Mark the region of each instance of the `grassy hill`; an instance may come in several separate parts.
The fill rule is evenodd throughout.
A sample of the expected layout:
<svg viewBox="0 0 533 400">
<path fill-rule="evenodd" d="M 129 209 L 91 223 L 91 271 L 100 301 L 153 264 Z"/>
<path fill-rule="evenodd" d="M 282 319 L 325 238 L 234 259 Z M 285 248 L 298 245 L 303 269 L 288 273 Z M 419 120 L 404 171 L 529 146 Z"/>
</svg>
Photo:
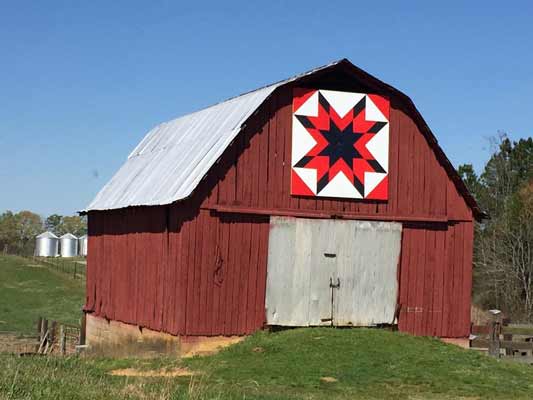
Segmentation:
<svg viewBox="0 0 533 400">
<path fill-rule="evenodd" d="M 528 366 L 498 361 L 481 354 L 444 344 L 435 339 L 414 337 L 382 330 L 316 328 L 312 329 L 298 329 L 274 333 L 261 332 L 214 356 L 181 360 L 162 359 L 150 360 L 114 360 L 79 358 L 21 358 L 0 354 L 0 398 L 52 398 L 97 399 L 119 398 L 138 399 L 324 399 L 533 399 L 533 369 Z M 123 373 L 127 376 L 111 376 L 111 371 Z M 179 376 L 185 372 L 193 372 L 193 376 Z"/>
<path fill-rule="evenodd" d="M 67 323 L 77 323 L 81 315 L 81 310 L 84 300 L 84 281 L 72 279 L 70 275 L 63 274 L 20 257 L 0 255 L 0 331 L 11 331 L 21 333 L 34 333 L 36 328 L 36 319 L 41 316 Z"/>
<path fill-rule="evenodd" d="M 518 399 L 533 399 L 533 367 L 495 360 L 474 351 L 463 350 L 431 338 L 420 338 L 378 329 L 347 329 L 315 328 L 289 330 L 276 333 L 260 332 L 216 355 L 193 359 L 117 360 L 71 357 L 21 357 L 0 353 L 0 399 L 46 399 L 50 398 L 93 399 L 125 398 L 130 399 L 323 399 Z M 33 332 L 35 319 L 40 315 L 65 322 L 77 323 L 84 296 L 83 282 L 50 268 L 34 265 L 24 258 L 0 256 L 0 331 Z M 119 372 L 124 376 L 111 375 Z"/>
</svg>

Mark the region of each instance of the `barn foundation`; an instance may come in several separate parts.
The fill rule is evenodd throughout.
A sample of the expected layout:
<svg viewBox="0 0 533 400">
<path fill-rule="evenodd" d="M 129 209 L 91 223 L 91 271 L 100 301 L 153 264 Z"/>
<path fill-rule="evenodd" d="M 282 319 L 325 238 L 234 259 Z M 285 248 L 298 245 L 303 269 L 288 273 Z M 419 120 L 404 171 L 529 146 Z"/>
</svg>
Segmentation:
<svg viewBox="0 0 533 400">
<path fill-rule="evenodd" d="M 149 358 L 161 356 L 189 357 L 191 356 L 212 354 L 223 348 L 244 340 L 245 336 L 232 336 L 228 337 L 220 336 L 177 336 L 122 322 L 110 320 L 87 314 L 86 325 L 86 341 L 89 346 L 87 354 L 91 356 L 122 357 L 132 357 Z"/>
</svg>

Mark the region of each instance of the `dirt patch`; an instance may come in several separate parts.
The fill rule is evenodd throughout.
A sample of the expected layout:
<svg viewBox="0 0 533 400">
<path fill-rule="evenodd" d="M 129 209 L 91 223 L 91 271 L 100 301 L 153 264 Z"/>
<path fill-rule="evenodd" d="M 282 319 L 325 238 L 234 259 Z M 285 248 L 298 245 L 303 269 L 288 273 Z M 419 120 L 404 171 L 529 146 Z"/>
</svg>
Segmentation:
<svg viewBox="0 0 533 400">
<path fill-rule="evenodd" d="M 117 376 L 140 377 L 185 377 L 192 376 L 197 374 L 185 368 L 178 368 L 158 370 L 140 370 L 132 368 L 127 368 L 123 369 L 119 369 L 110 371 L 109 375 Z"/>
<path fill-rule="evenodd" d="M 183 338 L 181 342 L 181 357 L 187 358 L 199 355 L 200 356 L 214 354 L 221 350 L 221 349 L 244 340 L 244 336 L 237 336 L 227 337 L 217 336 L 215 337 L 205 337 Z"/>
<path fill-rule="evenodd" d="M 321 376 L 320 381 L 326 383 L 332 383 L 337 382 L 339 381 L 336 378 L 332 377 L 325 376 L 327 377 L 322 377 Z"/>
</svg>

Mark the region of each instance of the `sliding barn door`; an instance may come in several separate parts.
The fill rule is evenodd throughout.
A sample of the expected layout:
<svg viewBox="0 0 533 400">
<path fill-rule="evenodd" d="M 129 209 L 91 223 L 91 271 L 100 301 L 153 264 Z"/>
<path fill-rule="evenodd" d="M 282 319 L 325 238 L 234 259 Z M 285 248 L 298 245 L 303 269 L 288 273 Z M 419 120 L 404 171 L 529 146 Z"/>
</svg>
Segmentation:
<svg viewBox="0 0 533 400">
<path fill-rule="evenodd" d="M 288 326 L 346 325 L 363 326 L 392 322 L 394 315 L 398 290 L 397 269 L 401 243 L 401 225 L 394 223 L 307 219 L 279 217 L 272 217 L 269 244 L 266 307 L 268 324 Z"/>
</svg>

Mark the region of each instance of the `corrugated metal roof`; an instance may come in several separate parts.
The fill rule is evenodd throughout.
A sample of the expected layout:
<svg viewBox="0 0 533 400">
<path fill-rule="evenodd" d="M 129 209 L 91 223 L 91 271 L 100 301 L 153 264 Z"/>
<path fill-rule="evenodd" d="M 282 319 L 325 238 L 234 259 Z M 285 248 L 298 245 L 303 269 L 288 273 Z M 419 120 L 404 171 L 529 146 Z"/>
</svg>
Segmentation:
<svg viewBox="0 0 533 400">
<path fill-rule="evenodd" d="M 344 60 L 340 60 L 286 80 L 241 95 L 193 113 L 159 125 L 152 129 L 130 155 L 126 162 L 98 194 L 84 211 L 117 209 L 132 206 L 168 204 L 188 197 L 228 146 L 235 138 L 246 121 L 263 102 L 279 87 L 302 77 L 337 64 Z"/>
</svg>

